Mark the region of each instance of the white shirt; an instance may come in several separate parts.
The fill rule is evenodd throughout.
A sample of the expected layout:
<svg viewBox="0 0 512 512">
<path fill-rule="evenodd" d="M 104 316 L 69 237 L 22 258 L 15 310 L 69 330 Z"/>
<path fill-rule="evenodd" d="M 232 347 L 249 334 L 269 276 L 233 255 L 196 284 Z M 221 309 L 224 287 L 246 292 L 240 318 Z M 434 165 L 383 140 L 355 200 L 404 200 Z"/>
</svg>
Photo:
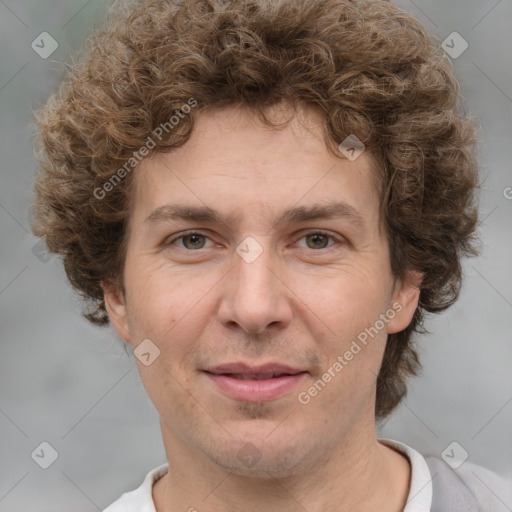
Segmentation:
<svg viewBox="0 0 512 512">
<path fill-rule="evenodd" d="M 411 465 L 411 480 L 407 503 L 403 512 L 431 512 L 432 494 L 431 473 L 424 457 L 418 452 L 404 443 L 388 439 L 379 438 L 379 442 L 389 445 L 396 448 L 408 458 Z M 121 497 L 104 510 L 104 512 L 156 512 L 155 506 L 152 497 L 152 490 L 155 482 L 167 473 L 168 469 L 168 463 L 151 470 L 146 476 L 140 487 L 132 491 L 124 493 Z"/>
</svg>

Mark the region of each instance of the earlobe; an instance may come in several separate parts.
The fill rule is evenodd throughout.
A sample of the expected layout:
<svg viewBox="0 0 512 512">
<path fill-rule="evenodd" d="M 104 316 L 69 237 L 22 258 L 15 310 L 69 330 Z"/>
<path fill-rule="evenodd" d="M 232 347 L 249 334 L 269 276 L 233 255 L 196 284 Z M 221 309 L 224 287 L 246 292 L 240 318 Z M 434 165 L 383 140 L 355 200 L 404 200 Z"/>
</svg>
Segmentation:
<svg viewBox="0 0 512 512">
<path fill-rule="evenodd" d="M 399 332 L 405 329 L 410 323 L 417 308 L 420 294 L 420 287 L 423 276 L 421 273 L 414 271 L 407 271 L 405 278 L 402 282 L 398 282 L 394 292 L 392 301 L 393 309 L 397 312 L 393 319 L 388 324 L 388 333 L 391 334 Z"/>
<path fill-rule="evenodd" d="M 127 310 L 125 298 L 121 290 L 112 281 L 105 281 L 101 283 L 104 294 L 104 300 L 106 309 L 112 324 L 119 336 L 126 342 L 130 342 L 129 328 L 127 318 Z"/>
</svg>

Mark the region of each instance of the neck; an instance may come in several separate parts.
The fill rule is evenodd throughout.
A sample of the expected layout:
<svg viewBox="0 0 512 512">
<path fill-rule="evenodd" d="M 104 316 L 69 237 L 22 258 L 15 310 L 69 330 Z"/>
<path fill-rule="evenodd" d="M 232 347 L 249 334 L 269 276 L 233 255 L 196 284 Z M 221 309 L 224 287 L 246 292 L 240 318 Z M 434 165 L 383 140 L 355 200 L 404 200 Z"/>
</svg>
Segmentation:
<svg viewBox="0 0 512 512">
<path fill-rule="evenodd" d="M 174 512 L 180 510 L 207 512 L 230 512 L 242 509 L 247 512 L 258 512 L 262 510 L 270 512 L 295 512 L 299 509 L 311 512 L 368 512 L 376 510 L 383 512 L 403 512 L 409 491 L 411 470 L 408 460 L 401 454 L 378 442 L 374 429 L 365 435 L 346 436 L 336 447 L 323 455 L 315 454 L 315 460 L 305 460 L 303 466 L 291 474 L 277 477 L 268 475 L 250 476 L 230 472 L 218 465 L 202 453 L 192 450 L 163 431 L 170 471 L 156 483 L 153 490 L 156 512 Z"/>
</svg>

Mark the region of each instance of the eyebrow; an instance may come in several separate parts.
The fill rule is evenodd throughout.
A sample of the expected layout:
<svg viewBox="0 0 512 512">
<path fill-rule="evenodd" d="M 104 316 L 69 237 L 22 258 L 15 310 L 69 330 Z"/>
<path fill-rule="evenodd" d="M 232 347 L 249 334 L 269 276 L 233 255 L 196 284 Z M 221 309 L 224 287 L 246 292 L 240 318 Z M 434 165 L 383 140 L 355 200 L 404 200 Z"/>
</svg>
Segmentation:
<svg viewBox="0 0 512 512">
<path fill-rule="evenodd" d="M 342 202 L 332 202 L 325 204 L 315 204 L 308 206 L 302 206 L 291 208 L 283 212 L 276 222 L 277 225 L 287 223 L 299 223 L 313 220 L 324 219 L 344 218 L 361 228 L 364 228 L 365 224 L 362 214 L 349 204 Z M 177 204 L 166 204 L 157 208 L 145 219 L 144 223 L 157 223 L 178 220 L 197 222 L 202 222 L 232 224 L 239 224 L 242 217 L 240 214 L 231 214 L 225 217 L 218 212 L 211 208 L 206 206 L 197 206 Z"/>
</svg>

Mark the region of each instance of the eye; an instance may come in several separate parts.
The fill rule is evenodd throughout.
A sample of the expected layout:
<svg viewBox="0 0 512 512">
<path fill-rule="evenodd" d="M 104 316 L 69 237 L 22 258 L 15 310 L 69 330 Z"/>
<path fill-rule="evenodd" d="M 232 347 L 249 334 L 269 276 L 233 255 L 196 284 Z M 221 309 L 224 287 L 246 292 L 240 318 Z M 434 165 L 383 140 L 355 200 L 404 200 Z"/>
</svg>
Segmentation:
<svg viewBox="0 0 512 512">
<path fill-rule="evenodd" d="M 166 245 L 174 245 L 175 241 L 181 240 L 184 247 L 179 247 L 191 251 L 204 248 L 204 241 L 210 238 L 205 235 L 199 232 L 191 231 L 192 232 L 187 232 L 166 242 Z"/>
<path fill-rule="evenodd" d="M 306 248 L 313 249 L 325 249 L 329 247 L 328 245 L 329 239 L 339 241 L 336 237 L 326 232 L 322 231 L 315 231 L 306 234 L 302 236 L 300 240 L 305 239 L 307 244 Z"/>
</svg>

